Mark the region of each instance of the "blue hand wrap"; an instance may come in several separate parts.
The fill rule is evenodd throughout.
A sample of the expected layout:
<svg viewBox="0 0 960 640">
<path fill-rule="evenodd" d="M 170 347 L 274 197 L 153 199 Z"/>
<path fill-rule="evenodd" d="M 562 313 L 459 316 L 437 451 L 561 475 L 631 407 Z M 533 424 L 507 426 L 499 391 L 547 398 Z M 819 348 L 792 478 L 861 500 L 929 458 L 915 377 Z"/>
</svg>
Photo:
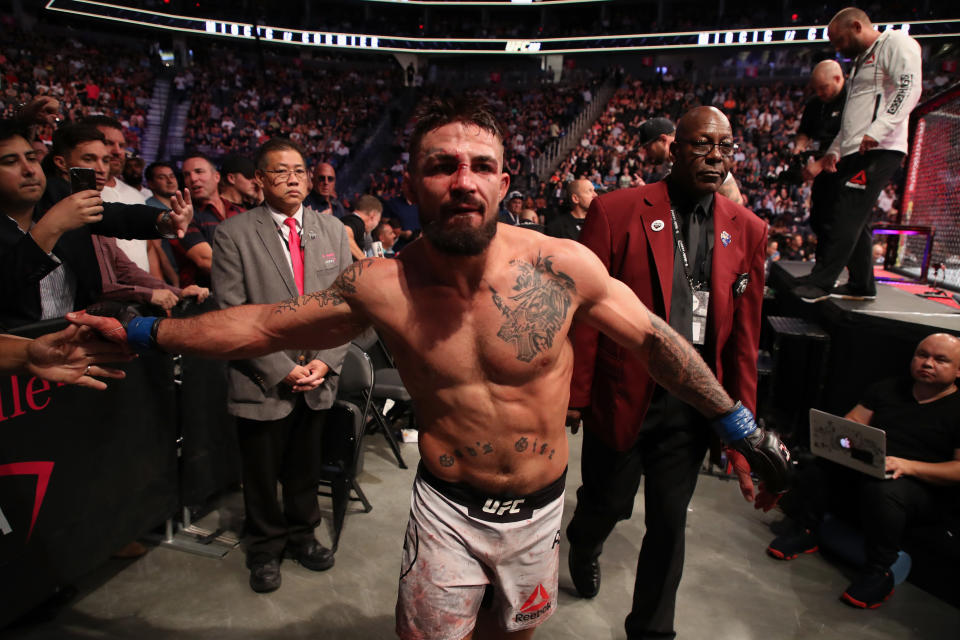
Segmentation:
<svg viewBox="0 0 960 640">
<path fill-rule="evenodd" d="M 751 412 L 738 401 L 732 410 L 726 414 L 713 420 L 712 427 L 721 439 L 728 444 L 741 440 L 757 429 L 754 417 Z"/>
<path fill-rule="evenodd" d="M 160 319 L 156 317 L 133 317 L 126 326 L 127 342 L 138 351 L 150 351 L 154 346 L 151 335 L 154 324 Z"/>
</svg>

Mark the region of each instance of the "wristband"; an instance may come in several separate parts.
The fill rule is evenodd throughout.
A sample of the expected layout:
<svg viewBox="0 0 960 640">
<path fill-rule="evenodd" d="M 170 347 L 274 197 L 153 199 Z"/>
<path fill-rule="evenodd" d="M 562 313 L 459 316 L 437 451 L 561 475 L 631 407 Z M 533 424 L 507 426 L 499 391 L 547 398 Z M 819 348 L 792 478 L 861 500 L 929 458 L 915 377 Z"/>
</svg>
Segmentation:
<svg viewBox="0 0 960 640">
<path fill-rule="evenodd" d="M 156 347 L 156 342 L 155 335 L 156 327 L 159 323 L 159 318 L 155 317 L 133 317 L 126 326 L 127 342 L 138 351 L 148 351 Z"/>
<path fill-rule="evenodd" d="M 713 422 L 714 429 L 723 441 L 727 443 L 735 442 L 743 439 L 757 429 L 752 413 L 738 401 L 731 411 L 717 418 Z"/>
</svg>

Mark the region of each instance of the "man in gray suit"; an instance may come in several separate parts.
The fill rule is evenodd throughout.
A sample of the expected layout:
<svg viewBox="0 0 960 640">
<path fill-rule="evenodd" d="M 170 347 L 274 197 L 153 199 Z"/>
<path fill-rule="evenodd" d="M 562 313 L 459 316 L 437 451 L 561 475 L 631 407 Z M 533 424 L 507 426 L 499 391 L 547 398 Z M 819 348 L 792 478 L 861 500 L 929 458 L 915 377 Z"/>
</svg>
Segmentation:
<svg viewBox="0 0 960 640">
<path fill-rule="evenodd" d="M 280 563 L 285 550 L 306 568 L 318 571 L 329 569 L 334 563 L 333 552 L 319 544 L 313 533 L 321 518 L 316 496 L 319 441 L 326 409 L 331 408 L 337 389 L 337 378 L 346 350 L 346 344 L 332 349 L 281 351 L 257 358 L 231 361 L 229 369 L 228 412 L 237 417 L 246 513 L 245 538 L 251 588 L 257 592 L 271 592 L 280 586 Z M 263 144 L 256 154 L 256 177 L 263 185 L 265 204 L 222 222 L 215 231 L 211 277 L 220 308 L 252 303 L 272 303 L 328 287 L 346 266 L 352 263 L 349 241 L 340 220 L 319 214 L 301 205 L 309 189 L 303 153 L 293 141 L 275 137 Z M 278 479 L 283 484 L 283 505 L 277 502 L 276 487 Z"/>
</svg>

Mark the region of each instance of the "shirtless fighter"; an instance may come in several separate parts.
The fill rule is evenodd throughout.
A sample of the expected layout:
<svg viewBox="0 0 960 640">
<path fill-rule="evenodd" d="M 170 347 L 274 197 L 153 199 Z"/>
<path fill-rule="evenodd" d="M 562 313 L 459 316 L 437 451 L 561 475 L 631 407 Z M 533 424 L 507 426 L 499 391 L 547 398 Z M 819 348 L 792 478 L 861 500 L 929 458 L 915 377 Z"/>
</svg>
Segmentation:
<svg viewBox="0 0 960 640">
<path fill-rule="evenodd" d="M 69 318 L 139 347 L 229 359 L 247 358 L 289 348 L 324 348 L 344 343 L 372 324 L 387 343 L 417 409 L 421 463 L 415 482 L 400 579 L 396 628 L 400 638 L 445 640 L 476 637 L 525 639 L 556 609 L 561 516 L 568 449 L 564 427 L 573 357 L 567 334 L 574 318 L 593 325 L 645 359 L 653 379 L 712 419 L 721 437 L 744 454 L 773 491 L 783 487 L 789 454 L 776 437 L 757 428 L 749 412 L 729 397 L 693 348 L 662 320 L 648 311 L 627 286 L 610 277 L 593 252 L 579 244 L 496 222 L 498 204 L 508 191 L 509 177 L 503 170 L 502 138 L 495 117 L 480 104 L 436 102 L 422 110 L 411 141 L 411 169 L 404 177 L 405 196 L 419 207 L 423 235 L 393 260 L 366 259 L 349 266 L 331 287 L 278 304 L 241 306 L 180 320 L 135 317 L 126 321 L 73 314 Z M 492 586 L 492 605 L 477 619 L 487 585 Z"/>
</svg>

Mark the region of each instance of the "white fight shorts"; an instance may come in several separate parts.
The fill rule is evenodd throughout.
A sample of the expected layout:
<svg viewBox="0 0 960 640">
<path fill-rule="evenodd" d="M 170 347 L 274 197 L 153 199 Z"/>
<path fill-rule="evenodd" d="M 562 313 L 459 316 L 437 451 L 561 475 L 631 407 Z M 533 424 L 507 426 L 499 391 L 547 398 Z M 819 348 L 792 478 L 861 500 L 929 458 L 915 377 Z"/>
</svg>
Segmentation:
<svg viewBox="0 0 960 640">
<path fill-rule="evenodd" d="M 566 472 L 545 488 L 525 496 L 490 496 L 465 484 L 445 482 L 431 474 L 421 463 L 413 486 L 410 516 L 404 545 L 396 615 L 398 636 L 404 640 L 460 640 L 473 629 L 487 588 L 492 587 L 491 613 L 506 631 L 513 632 L 538 625 L 548 618 L 557 607 L 560 532 Z"/>
</svg>

